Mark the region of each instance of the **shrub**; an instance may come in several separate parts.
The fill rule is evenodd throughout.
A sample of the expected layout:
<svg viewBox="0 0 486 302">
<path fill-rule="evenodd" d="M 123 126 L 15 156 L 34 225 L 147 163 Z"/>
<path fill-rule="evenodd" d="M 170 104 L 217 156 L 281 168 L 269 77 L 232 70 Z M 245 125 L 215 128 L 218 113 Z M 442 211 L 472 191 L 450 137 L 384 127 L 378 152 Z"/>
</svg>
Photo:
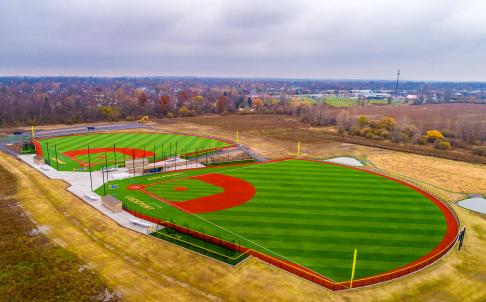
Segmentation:
<svg viewBox="0 0 486 302">
<path fill-rule="evenodd" d="M 443 137 L 452 138 L 456 138 L 457 136 L 455 132 L 451 130 L 446 130 L 448 129 L 444 130 L 443 129 L 442 134 L 445 136 Z"/>
<path fill-rule="evenodd" d="M 407 132 L 401 131 L 400 131 L 398 135 L 397 143 L 398 142 L 404 142 L 404 143 L 409 141 L 411 138 Z"/>
<path fill-rule="evenodd" d="M 388 131 L 392 131 L 396 126 L 397 124 L 395 120 L 391 117 L 385 117 L 378 123 L 380 128 L 384 128 L 388 130 Z"/>
<path fill-rule="evenodd" d="M 365 136 L 371 133 L 372 135 L 372 129 L 367 127 L 362 129 L 361 128 L 360 135 Z"/>
<path fill-rule="evenodd" d="M 351 134 L 354 135 L 361 135 L 361 129 L 355 126 L 355 128 L 354 126 L 351 130 Z"/>
<path fill-rule="evenodd" d="M 417 140 L 417 144 L 421 145 L 425 145 L 427 142 L 427 138 L 426 136 L 422 136 Z"/>
<path fill-rule="evenodd" d="M 426 136 L 428 141 L 431 142 L 435 142 L 436 140 L 443 139 L 444 137 L 444 135 L 438 130 L 430 130 L 426 132 Z"/>
<path fill-rule="evenodd" d="M 408 125 L 408 126 L 403 129 L 402 128 L 402 133 L 404 133 L 410 139 L 412 139 L 418 132 L 417 128 L 413 125 Z"/>
<path fill-rule="evenodd" d="M 389 131 L 387 131 L 387 130 L 383 128 L 380 128 L 375 131 L 375 133 L 376 135 L 384 139 L 389 137 L 390 135 Z"/>
<path fill-rule="evenodd" d="M 447 150 L 451 149 L 451 145 L 450 142 L 446 141 L 437 141 L 435 145 L 436 148 L 439 149 L 443 150 Z"/>
<path fill-rule="evenodd" d="M 365 116 L 359 116 L 356 122 L 356 125 L 360 128 L 362 128 L 368 125 L 369 123 L 368 118 Z"/>
<path fill-rule="evenodd" d="M 486 156 L 486 147 L 474 147 L 471 151 L 473 155 L 484 156 Z"/>
<path fill-rule="evenodd" d="M 466 143 L 460 139 L 456 138 L 450 138 L 449 141 L 450 142 L 452 147 L 457 148 L 464 148 L 466 147 Z"/>
</svg>

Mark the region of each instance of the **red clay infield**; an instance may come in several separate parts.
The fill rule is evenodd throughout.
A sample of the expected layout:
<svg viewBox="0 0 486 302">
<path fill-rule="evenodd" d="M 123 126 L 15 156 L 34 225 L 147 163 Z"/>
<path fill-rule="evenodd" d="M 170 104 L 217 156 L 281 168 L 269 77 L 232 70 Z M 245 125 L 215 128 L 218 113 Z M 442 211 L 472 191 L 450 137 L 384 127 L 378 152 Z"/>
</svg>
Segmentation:
<svg viewBox="0 0 486 302">
<path fill-rule="evenodd" d="M 77 156 L 81 155 L 94 154 L 109 152 L 115 152 L 125 154 L 132 157 L 137 158 L 143 158 L 151 156 L 155 156 L 153 152 L 145 150 L 132 148 L 94 148 L 92 149 L 82 149 L 64 152 L 63 154 L 77 162 L 82 166 L 88 166 L 89 164 L 77 158 Z"/>
<path fill-rule="evenodd" d="M 214 173 L 207 174 L 190 177 L 192 179 L 196 179 L 224 189 L 223 192 L 202 197 L 180 202 L 173 202 L 165 199 L 144 189 L 147 187 L 158 183 L 154 183 L 147 185 L 132 185 L 127 187 L 128 189 L 140 191 L 158 200 L 171 205 L 179 209 L 192 214 L 203 213 L 218 211 L 238 206 L 248 201 L 255 195 L 256 191 L 252 184 L 242 179 L 227 175 Z"/>
<path fill-rule="evenodd" d="M 176 187 L 172 190 L 177 191 L 187 191 L 188 189 L 189 188 L 182 186 L 178 186 L 180 187 Z"/>
</svg>

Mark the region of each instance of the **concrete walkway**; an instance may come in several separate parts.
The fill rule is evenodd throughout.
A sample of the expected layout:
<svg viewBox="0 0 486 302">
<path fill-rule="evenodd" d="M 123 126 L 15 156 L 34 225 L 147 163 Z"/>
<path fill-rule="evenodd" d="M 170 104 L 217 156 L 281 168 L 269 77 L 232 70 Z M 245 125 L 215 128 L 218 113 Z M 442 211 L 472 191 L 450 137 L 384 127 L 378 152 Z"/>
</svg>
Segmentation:
<svg viewBox="0 0 486 302">
<path fill-rule="evenodd" d="M 144 226 L 150 226 L 155 227 L 156 225 L 152 223 L 136 217 L 124 211 L 117 213 L 115 213 L 102 206 L 101 201 L 101 197 L 91 191 L 91 187 L 90 172 L 80 172 L 58 171 L 47 165 L 37 165 L 34 161 L 34 155 L 20 155 L 17 157 L 51 179 L 60 179 L 65 181 L 70 184 L 67 190 L 71 192 L 88 204 L 112 219 L 120 225 L 140 233 L 147 234 L 147 228 Z M 103 176 L 101 171 L 95 171 L 91 173 L 92 175 L 92 186 L 94 190 L 103 184 Z M 128 176 L 122 168 L 120 171 L 109 172 L 109 175 L 124 175 Z M 142 222 L 143 226 L 132 222 L 135 220 Z M 186 160 L 177 158 L 177 162 L 181 163 Z M 98 199 L 96 200 L 91 200 L 92 196 Z M 186 166 L 178 166 L 181 168 Z M 192 167 L 190 164 L 188 168 Z"/>
</svg>

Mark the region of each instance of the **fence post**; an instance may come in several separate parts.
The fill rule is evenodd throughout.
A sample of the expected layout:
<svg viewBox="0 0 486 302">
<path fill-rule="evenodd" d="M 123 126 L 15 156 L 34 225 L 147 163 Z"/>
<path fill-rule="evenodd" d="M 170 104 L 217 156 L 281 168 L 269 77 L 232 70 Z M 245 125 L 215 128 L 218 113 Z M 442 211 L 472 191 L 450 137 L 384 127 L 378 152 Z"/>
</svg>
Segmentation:
<svg viewBox="0 0 486 302">
<path fill-rule="evenodd" d="M 90 158 L 90 148 L 88 144 L 88 162 L 89 166 L 90 178 L 90 185 L 91 191 L 93 191 L 92 174 L 92 170 Z"/>
</svg>

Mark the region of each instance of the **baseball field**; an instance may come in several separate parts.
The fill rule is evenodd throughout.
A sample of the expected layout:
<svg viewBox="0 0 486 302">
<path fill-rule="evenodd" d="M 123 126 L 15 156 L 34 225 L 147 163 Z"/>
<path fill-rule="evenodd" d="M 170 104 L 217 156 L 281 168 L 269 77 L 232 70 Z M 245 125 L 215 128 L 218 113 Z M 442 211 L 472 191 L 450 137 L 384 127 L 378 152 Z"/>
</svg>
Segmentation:
<svg viewBox="0 0 486 302">
<path fill-rule="evenodd" d="M 88 171 L 90 166 L 92 170 L 98 170 L 105 166 L 123 166 L 125 160 L 147 158 L 149 162 L 158 161 L 177 155 L 189 153 L 210 151 L 230 146 L 230 143 L 214 139 L 196 136 L 173 134 L 147 133 L 92 133 L 94 134 L 74 135 L 35 140 L 36 153 L 45 157 L 46 163 L 60 171 Z"/>
<path fill-rule="evenodd" d="M 255 164 L 247 164 L 146 175 L 134 178 L 112 181 L 105 185 L 105 191 L 122 201 L 126 209 L 166 221 L 233 242 L 284 261 L 289 262 L 338 282 L 350 280 L 354 249 L 358 251 L 355 279 L 364 278 L 394 271 L 425 259 L 454 240 L 457 226 L 448 213 L 429 197 L 411 187 L 379 175 L 342 166 L 303 160 L 285 160 Z M 102 196 L 104 190 L 101 186 L 96 192 Z"/>
</svg>

